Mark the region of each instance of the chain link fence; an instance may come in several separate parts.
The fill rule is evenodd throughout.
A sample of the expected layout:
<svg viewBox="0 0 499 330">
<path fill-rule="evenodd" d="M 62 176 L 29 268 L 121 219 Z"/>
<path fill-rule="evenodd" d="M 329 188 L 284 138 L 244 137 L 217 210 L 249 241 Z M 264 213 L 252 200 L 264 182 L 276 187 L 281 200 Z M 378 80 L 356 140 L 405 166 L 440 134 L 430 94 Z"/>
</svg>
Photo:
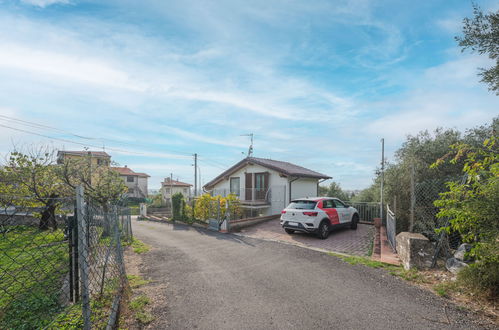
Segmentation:
<svg viewBox="0 0 499 330">
<path fill-rule="evenodd" d="M 81 188 L 74 198 L 44 198 L 43 203 L 36 196 L 0 196 L 0 329 L 94 329 L 113 328 L 118 318 L 119 306 L 128 285 L 123 260 L 123 245 L 131 241 L 132 235 L 130 213 L 127 208 L 115 206 L 103 206 L 86 199 Z"/>
<path fill-rule="evenodd" d="M 437 218 L 439 208 L 434 205 L 435 200 L 439 199 L 441 193 L 448 191 L 447 182 L 452 181 L 463 181 L 464 177 L 453 177 L 429 178 L 416 175 L 414 170 L 407 172 L 408 180 L 400 180 L 408 183 L 407 186 L 401 186 L 396 195 L 391 200 L 390 207 L 397 219 L 396 226 L 396 233 L 406 231 L 420 233 L 426 237 L 435 244 L 436 248 L 433 258 L 433 265 L 435 265 L 438 258 L 446 258 L 452 255 L 453 250 L 457 249 L 461 243 L 461 238 L 459 234 L 455 232 L 448 233 L 437 230 L 448 225 L 448 220 L 443 218 Z"/>
</svg>

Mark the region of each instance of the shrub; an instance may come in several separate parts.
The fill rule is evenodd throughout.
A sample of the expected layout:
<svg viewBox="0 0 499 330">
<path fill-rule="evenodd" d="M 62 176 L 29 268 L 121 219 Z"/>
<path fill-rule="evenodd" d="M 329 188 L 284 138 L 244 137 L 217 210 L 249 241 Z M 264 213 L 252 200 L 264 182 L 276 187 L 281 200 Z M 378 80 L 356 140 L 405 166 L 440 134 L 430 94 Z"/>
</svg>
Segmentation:
<svg viewBox="0 0 499 330">
<path fill-rule="evenodd" d="M 185 203 L 183 195 L 180 193 L 174 193 L 172 197 L 172 208 L 173 220 L 182 220 L 182 207 Z"/>
<path fill-rule="evenodd" d="M 476 258 L 477 262 L 464 271 L 460 278 L 475 291 L 480 291 L 491 299 L 496 299 L 499 285 L 499 222 L 496 217 L 499 212 L 499 149 L 497 143 L 497 137 L 494 132 L 491 137 L 485 140 L 482 147 L 474 147 L 463 143 L 452 146 L 453 152 L 448 155 L 452 156 L 450 162 L 455 162 L 465 158 L 463 169 L 467 176 L 467 180 L 463 183 L 455 182 L 448 182 L 448 191 L 440 194 L 440 198 L 434 204 L 441 209 L 437 216 L 441 218 L 449 218 L 450 225 L 441 229 L 449 232 L 454 231 L 459 232 L 464 241 L 473 245 L 470 255 Z M 446 161 L 447 156 L 436 162 L 433 166 L 438 166 Z"/>
</svg>

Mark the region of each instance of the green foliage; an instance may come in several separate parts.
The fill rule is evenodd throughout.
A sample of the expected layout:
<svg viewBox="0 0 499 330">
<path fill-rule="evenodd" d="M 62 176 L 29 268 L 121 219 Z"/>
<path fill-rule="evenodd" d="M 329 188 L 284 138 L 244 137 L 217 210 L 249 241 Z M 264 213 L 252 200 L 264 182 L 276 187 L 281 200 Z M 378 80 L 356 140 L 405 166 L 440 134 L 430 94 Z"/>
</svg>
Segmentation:
<svg viewBox="0 0 499 330">
<path fill-rule="evenodd" d="M 172 208 L 173 220 L 179 221 L 182 220 L 183 206 L 185 203 L 184 198 L 182 193 L 179 192 L 172 195 Z"/>
<path fill-rule="evenodd" d="M 166 204 L 163 199 L 161 194 L 156 194 L 151 196 L 150 197 L 150 203 L 148 203 L 148 206 L 153 207 L 162 207 L 166 206 Z"/>
<path fill-rule="evenodd" d="M 353 196 L 347 192 L 343 191 L 339 183 L 335 182 L 331 182 L 328 187 L 320 186 L 319 187 L 319 192 L 320 196 L 336 197 L 337 198 L 344 201 L 349 201 Z"/>
<path fill-rule="evenodd" d="M 439 159 L 444 159 L 448 155 L 450 146 L 460 142 L 472 146 L 480 146 L 493 130 L 499 131 L 499 117 L 493 120 L 491 124 L 481 126 L 467 131 L 463 134 L 455 130 L 436 129 L 433 133 L 423 131 L 414 136 L 409 136 L 395 154 L 395 162 L 386 164 L 385 171 L 384 193 L 385 199 L 397 216 L 397 232 L 408 230 L 410 226 L 411 184 L 411 171 L 414 170 L 414 174 L 418 198 L 418 202 L 433 212 L 433 201 L 439 197 L 439 193 L 447 189 L 446 182 L 459 180 L 463 175 L 462 169 L 464 164 L 464 159 L 457 159 L 454 163 L 442 161 L 439 167 L 429 167 Z M 370 187 L 362 191 L 351 200 L 357 202 L 380 202 L 380 188 L 381 178 L 378 172 Z M 418 223 L 417 217 L 414 226 L 415 231 L 434 234 L 435 223 Z M 393 209 L 396 203 L 397 210 Z M 434 212 L 438 212 L 435 207 Z"/>
<path fill-rule="evenodd" d="M 4 274 L 17 274 L 14 280 L 10 275 L 5 275 L 0 282 L 0 329 L 29 329 L 41 327 L 48 324 L 55 315 L 62 310 L 59 299 L 60 288 L 67 268 L 67 244 L 64 240 L 64 235 L 62 231 L 58 230 L 51 232 L 41 231 L 31 227 L 18 226 L 0 235 L 0 263 Z M 15 258 L 16 262 L 11 261 Z"/>
<path fill-rule="evenodd" d="M 146 252 L 150 251 L 150 246 L 144 243 L 140 240 L 134 237 L 132 240 L 131 245 L 134 252 L 138 254 L 146 253 Z"/>
<path fill-rule="evenodd" d="M 473 248 L 470 253 L 478 261 L 471 268 L 466 270 L 463 276 L 469 284 L 478 289 L 489 290 L 491 294 L 497 295 L 497 288 L 499 284 L 499 223 L 498 219 L 499 209 L 499 149 L 497 136 L 495 131 L 490 138 L 486 139 L 481 147 L 476 147 L 463 143 L 459 143 L 452 146 L 452 152 L 436 162 L 432 167 L 438 167 L 445 163 L 457 163 L 465 160 L 462 169 L 467 176 L 466 182 L 462 183 L 454 181 L 448 182 L 448 191 L 440 194 L 440 198 L 434 202 L 440 209 L 437 217 L 449 219 L 449 225 L 440 230 L 459 232 L 463 240 L 472 244 Z"/>
<path fill-rule="evenodd" d="M 71 193 L 63 183 L 57 173 L 57 168 L 53 161 L 53 152 L 47 149 L 40 149 L 29 154 L 25 154 L 21 152 L 15 151 L 10 154 L 6 166 L 0 168 L 0 206 L 5 206 L 16 205 L 17 207 L 26 209 L 34 207 L 43 209 L 38 213 L 34 215 L 40 219 L 39 228 L 45 230 L 49 228 L 56 229 L 57 225 L 55 215 L 61 204 L 60 197 L 67 196 Z"/>
<path fill-rule="evenodd" d="M 471 49 L 472 52 L 476 52 L 480 54 L 487 54 L 489 58 L 495 62 L 495 65 L 487 69 L 481 68 L 479 74 L 482 78 L 481 81 L 489 85 L 489 90 L 494 91 L 499 95 L 499 11 L 484 14 L 479 6 L 473 3 L 474 14 L 474 18 L 465 18 L 463 21 L 463 37 L 455 37 L 462 49 Z"/>
<path fill-rule="evenodd" d="M 110 203 L 116 203 L 121 200 L 128 189 L 117 171 L 105 164 L 100 164 L 93 162 L 91 156 L 68 158 L 64 160 L 63 164 L 57 167 L 59 176 L 66 185 L 73 189 L 80 185 L 84 186 L 85 195 L 105 207 Z"/>
<path fill-rule="evenodd" d="M 150 299 L 145 295 L 141 295 L 131 300 L 133 301 L 129 303 L 130 310 L 134 311 L 136 320 L 140 323 L 144 325 L 148 324 L 154 320 L 154 316 L 147 311 L 145 310 L 146 306 L 150 304 Z"/>
<path fill-rule="evenodd" d="M 218 212 L 218 208 L 217 203 L 220 207 L 220 215 L 222 218 L 228 210 L 229 212 L 232 219 L 239 218 L 242 214 L 242 209 L 241 209 L 238 197 L 234 194 L 230 194 L 226 197 L 216 196 L 212 196 L 208 194 L 204 194 L 195 200 L 195 205 L 194 210 L 194 214 L 195 218 L 199 220 L 206 221 L 211 217 L 215 217 Z M 226 209 L 228 204 L 229 210 Z"/>
<path fill-rule="evenodd" d="M 145 285 L 151 282 L 151 281 L 143 279 L 141 276 L 137 275 L 127 275 L 127 277 L 129 284 L 132 289 L 135 288 Z"/>
</svg>

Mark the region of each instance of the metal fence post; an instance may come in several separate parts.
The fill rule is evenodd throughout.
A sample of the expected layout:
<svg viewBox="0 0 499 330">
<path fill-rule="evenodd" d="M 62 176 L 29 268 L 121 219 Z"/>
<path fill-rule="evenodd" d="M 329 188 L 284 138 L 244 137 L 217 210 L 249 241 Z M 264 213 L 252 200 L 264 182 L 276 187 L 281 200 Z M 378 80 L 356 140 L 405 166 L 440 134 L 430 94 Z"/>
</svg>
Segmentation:
<svg viewBox="0 0 499 330">
<path fill-rule="evenodd" d="M 84 191 L 82 186 L 78 186 L 76 189 L 76 211 L 78 230 L 79 234 L 78 237 L 80 240 L 78 246 L 80 270 L 82 305 L 83 325 L 83 329 L 87 330 L 91 330 L 91 316 L 89 290 L 88 267 L 88 259 L 87 220 L 84 213 L 83 200 L 84 202 Z"/>
<path fill-rule="evenodd" d="M 415 196 L 415 174 L 414 165 L 411 165 L 410 186 L 410 213 L 410 217 L 409 232 L 413 232 L 415 213 L 415 201 L 416 203 Z"/>
</svg>

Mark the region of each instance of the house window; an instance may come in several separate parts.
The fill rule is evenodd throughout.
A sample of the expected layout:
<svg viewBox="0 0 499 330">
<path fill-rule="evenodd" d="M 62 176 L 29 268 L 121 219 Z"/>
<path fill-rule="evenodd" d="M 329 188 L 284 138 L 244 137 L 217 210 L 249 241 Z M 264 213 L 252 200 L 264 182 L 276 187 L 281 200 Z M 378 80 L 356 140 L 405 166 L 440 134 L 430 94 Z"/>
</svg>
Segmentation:
<svg viewBox="0 0 499 330">
<path fill-rule="evenodd" d="M 183 191 L 184 195 L 188 194 L 187 193 L 187 188 L 184 188 Z"/>
<path fill-rule="evenodd" d="M 238 177 L 232 177 L 234 178 L 230 178 L 230 193 L 233 194 L 234 194 L 239 197 L 240 195 L 240 178 Z"/>
<path fill-rule="evenodd" d="M 134 182 L 134 176 L 127 176 L 127 182 Z"/>
<path fill-rule="evenodd" d="M 255 198 L 258 200 L 263 200 L 265 199 L 268 187 L 268 173 L 256 173 L 254 174 L 255 180 Z"/>
<path fill-rule="evenodd" d="M 165 188 L 165 192 L 166 194 L 170 194 L 171 191 L 170 188 Z"/>
</svg>

